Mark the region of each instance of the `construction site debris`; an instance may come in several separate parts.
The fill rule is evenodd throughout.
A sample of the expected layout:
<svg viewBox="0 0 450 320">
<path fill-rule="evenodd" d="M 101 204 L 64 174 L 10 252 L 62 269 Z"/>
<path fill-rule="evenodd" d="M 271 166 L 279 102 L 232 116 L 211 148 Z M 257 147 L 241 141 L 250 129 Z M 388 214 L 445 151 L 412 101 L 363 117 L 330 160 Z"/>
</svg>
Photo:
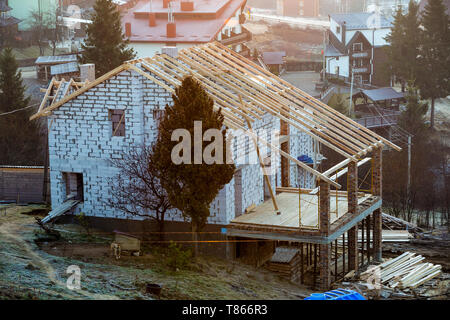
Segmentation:
<svg viewBox="0 0 450 320">
<path fill-rule="evenodd" d="M 378 280 L 381 284 L 386 285 L 390 288 L 410 289 L 414 289 L 441 274 L 442 266 L 424 262 L 423 263 L 424 257 L 410 252 L 406 252 L 401 255 L 393 259 L 388 260 L 377 266 L 370 266 L 367 271 L 361 273 L 360 278 L 367 281 L 371 279 Z"/>
<path fill-rule="evenodd" d="M 390 215 L 385 213 L 382 213 L 382 218 L 383 228 L 384 228 L 392 230 L 407 230 L 414 233 L 421 233 L 425 231 L 423 229 L 418 227 L 414 224 L 401 219 Z"/>
</svg>

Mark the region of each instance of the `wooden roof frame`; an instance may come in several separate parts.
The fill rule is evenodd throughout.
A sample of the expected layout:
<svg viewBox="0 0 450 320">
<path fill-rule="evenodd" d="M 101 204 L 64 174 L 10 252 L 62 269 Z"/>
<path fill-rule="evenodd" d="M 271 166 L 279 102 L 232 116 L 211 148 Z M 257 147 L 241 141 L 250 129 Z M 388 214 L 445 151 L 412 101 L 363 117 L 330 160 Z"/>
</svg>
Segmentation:
<svg viewBox="0 0 450 320">
<path fill-rule="evenodd" d="M 217 42 L 182 49 L 176 58 L 163 54 L 150 58 L 144 58 L 128 61 L 92 82 L 76 83 L 71 80 L 69 85 L 79 88 L 70 94 L 65 93 L 59 101 L 53 101 L 49 106 L 45 106 L 56 83 L 62 83 L 52 79 L 39 109 L 37 113 L 30 117 L 30 120 L 49 115 L 54 110 L 72 99 L 125 70 L 132 70 L 172 93 L 176 92 L 174 88 L 180 85 L 183 78 L 188 75 L 197 80 L 212 97 L 215 109 L 222 108 L 225 125 L 233 129 L 241 129 L 246 135 L 253 137 L 254 133 L 248 130 L 246 123 L 261 119 L 262 115 L 268 113 L 284 121 L 319 142 L 345 157 L 344 164 L 352 161 L 356 162 L 374 149 L 387 145 L 398 151 L 402 148 L 361 125 L 268 71 Z M 339 184 L 328 176 L 327 172 L 321 173 L 305 165 L 273 145 L 259 138 L 258 140 L 324 181 L 340 189 Z"/>
</svg>

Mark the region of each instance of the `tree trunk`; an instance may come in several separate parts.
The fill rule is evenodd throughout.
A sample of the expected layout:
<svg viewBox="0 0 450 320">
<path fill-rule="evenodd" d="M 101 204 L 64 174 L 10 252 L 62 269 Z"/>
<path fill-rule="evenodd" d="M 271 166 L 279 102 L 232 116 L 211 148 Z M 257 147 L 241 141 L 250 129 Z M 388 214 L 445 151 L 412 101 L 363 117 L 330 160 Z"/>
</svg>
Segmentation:
<svg viewBox="0 0 450 320">
<path fill-rule="evenodd" d="M 193 221 L 191 222 L 192 230 L 192 237 L 194 250 L 193 252 L 193 256 L 196 257 L 198 256 L 198 250 L 199 252 L 198 243 L 198 228 L 197 224 Z"/>
<path fill-rule="evenodd" d="M 159 239 L 162 244 L 164 240 L 164 220 L 160 220 L 158 221 L 159 233 Z"/>
<path fill-rule="evenodd" d="M 434 96 L 431 100 L 431 104 L 430 117 L 430 128 L 433 129 L 435 124 L 435 100 Z"/>
</svg>

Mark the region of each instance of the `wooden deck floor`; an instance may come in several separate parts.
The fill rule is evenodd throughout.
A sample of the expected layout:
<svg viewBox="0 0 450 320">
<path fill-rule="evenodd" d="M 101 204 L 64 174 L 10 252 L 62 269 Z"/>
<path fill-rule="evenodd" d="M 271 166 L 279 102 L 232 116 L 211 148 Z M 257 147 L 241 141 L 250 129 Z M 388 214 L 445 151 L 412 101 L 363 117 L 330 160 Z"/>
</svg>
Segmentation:
<svg viewBox="0 0 450 320">
<path fill-rule="evenodd" d="M 254 211 L 240 216 L 231 221 L 231 224 L 240 225 L 293 228 L 299 228 L 299 195 L 295 193 L 285 193 L 277 194 L 276 199 L 281 215 L 277 215 L 274 211 L 271 199 L 256 207 Z M 313 228 L 318 226 L 318 195 L 301 194 L 301 219 L 303 228 Z M 347 213 L 348 203 L 347 197 L 343 196 L 338 196 L 337 211 L 336 208 L 336 197 L 331 191 L 330 200 L 330 214 L 332 223 Z M 359 204 L 368 199 L 371 195 L 359 196 L 358 203 Z"/>
</svg>

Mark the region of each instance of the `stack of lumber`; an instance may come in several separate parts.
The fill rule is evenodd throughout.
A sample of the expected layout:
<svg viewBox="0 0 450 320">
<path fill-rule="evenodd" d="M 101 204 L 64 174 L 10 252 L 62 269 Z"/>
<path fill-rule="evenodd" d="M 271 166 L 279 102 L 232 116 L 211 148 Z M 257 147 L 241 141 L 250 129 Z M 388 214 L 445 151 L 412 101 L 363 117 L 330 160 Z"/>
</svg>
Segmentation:
<svg viewBox="0 0 450 320">
<path fill-rule="evenodd" d="M 277 247 L 276 250 L 271 259 L 267 264 L 267 269 L 276 272 L 285 277 L 289 279 L 293 282 L 297 282 L 300 281 L 301 274 L 300 267 L 301 260 L 300 253 L 298 248 L 288 247 Z"/>
<path fill-rule="evenodd" d="M 414 224 L 401 219 L 387 214 L 386 213 L 382 213 L 382 218 L 383 228 L 386 228 L 392 230 L 408 230 L 415 233 L 420 233 L 424 231 L 424 230 L 418 227 Z"/>
<path fill-rule="evenodd" d="M 424 257 L 410 252 L 406 252 L 401 255 L 393 259 L 387 261 L 378 266 L 370 267 L 368 270 L 361 274 L 361 279 L 367 280 L 372 277 L 373 278 L 379 276 L 381 284 L 386 285 L 391 288 L 407 289 L 408 288 L 413 289 L 436 277 L 441 274 L 441 265 L 434 265 L 430 263 L 423 262 Z"/>
<path fill-rule="evenodd" d="M 406 230 L 382 230 L 382 241 L 383 243 L 388 242 L 410 242 L 410 240 L 414 237 Z M 361 230 L 358 230 L 358 242 L 361 243 L 363 238 Z M 342 246 L 342 238 L 338 238 L 338 244 Z M 364 238 L 366 242 L 367 240 L 366 229 L 364 232 Z M 373 232 L 371 230 L 370 234 L 372 240 L 373 238 Z"/>
</svg>

